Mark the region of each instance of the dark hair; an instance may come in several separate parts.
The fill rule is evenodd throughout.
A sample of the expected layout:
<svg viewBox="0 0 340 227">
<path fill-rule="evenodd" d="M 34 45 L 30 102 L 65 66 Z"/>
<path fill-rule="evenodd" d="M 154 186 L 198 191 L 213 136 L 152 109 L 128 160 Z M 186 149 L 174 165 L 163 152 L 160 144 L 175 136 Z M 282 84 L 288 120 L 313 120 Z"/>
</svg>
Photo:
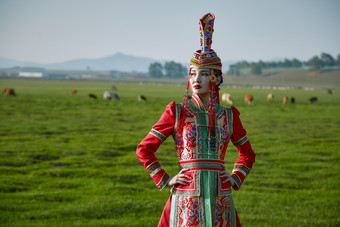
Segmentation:
<svg viewBox="0 0 340 227">
<path fill-rule="evenodd" d="M 218 88 L 223 82 L 222 70 L 221 72 L 221 70 L 217 70 L 216 68 L 215 73 L 216 73 L 218 77 L 219 75 L 221 79 L 219 84 L 215 86 Z"/>
</svg>

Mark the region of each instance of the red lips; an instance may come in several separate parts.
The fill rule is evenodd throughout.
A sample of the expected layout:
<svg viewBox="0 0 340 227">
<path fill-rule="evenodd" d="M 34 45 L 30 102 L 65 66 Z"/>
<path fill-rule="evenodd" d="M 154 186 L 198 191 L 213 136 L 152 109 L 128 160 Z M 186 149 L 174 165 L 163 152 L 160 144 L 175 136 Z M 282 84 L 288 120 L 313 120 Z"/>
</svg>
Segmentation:
<svg viewBox="0 0 340 227">
<path fill-rule="evenodd" d="M 196 85 L 192 87 L 195 89 L 200 89 L 202 87 L 200 85 Z"/>
</svg>

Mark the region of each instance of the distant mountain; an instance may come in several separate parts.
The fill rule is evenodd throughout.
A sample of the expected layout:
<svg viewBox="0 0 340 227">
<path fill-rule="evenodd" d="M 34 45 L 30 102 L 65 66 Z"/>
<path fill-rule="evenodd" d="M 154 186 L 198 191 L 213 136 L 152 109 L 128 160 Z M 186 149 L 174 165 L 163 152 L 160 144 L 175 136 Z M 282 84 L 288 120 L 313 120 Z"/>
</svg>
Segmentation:
<svg viewBox="0 0 340 227">
<path fill-rule="evenodd" d="M 131 56 L 120 53 L 113 54 L 115 55 L 96 59 L 77 59 L 54 64 L 44 65 L 48 69 L 63 69 L 68 70 L 77 69 L 77 70 L 81 69 L 85 69 L 89 68 L 93 70 L 111 70 L 122 71 L 129 72 L 127 71 L 147 72 L 150 64 L 156 61 L 154 59 L 146 57 L 141 57 Z"/>
<path fill-rule="evenodd" d="M 17 61 L 9 59 L 4 58 L 0 58 L 0 68 L 9 68 L 18 66 L 21 67 L 35 67 L 48 69 L 53 70 L 84 70 L 88 69 L 95 70 L 103 70 L 108 71 L 113 70 L 125 72 L 135 71 L 140 72 L 148 72 L 149 65 L 154 62 L 159 62 L 164 65 L 165 60 L 156 60 L 151 58 L 145 57 L 138 57 L 134 56 L 126 55 L 122 53 L 113 54 L 115 55 L 94 59 L 77 59 L 51 64 L 41 64 L 33 62 L 29 62 Z M 223 72 L 228 70 L 230 64 L 237 62 L 230 60 L 222 63 L 223 65 Z M 189 61 L 188 63 L 182 64 L 186 67 L 188 67 Z"/>
<path fill-rule="evenodd" d="M 27 62 L 17 61 L 9 59 L 4 58 L 0 58 L 0 68 L 9 68 L 18 66 L 23 67 L 38 67 L 47 69 L 70 70 L 83 70 L 87 69 L 98 70 L 113 70 L 127 72 L 132 71 L 143 72 L 147 72 L 150 64 L 157 61 L 151 58 L 131 56 L 120 53 L 117 53 L 113 55 L 106 57 L 94 59 L 76 59 L 68 61 L 58 63 L 50 64 L 40 64 L 32 62 Z"/>
<path fill-rule="evenodd" d="M 38 63 L 32 62 L 21 61 L 11 60 L 13 59 L 0 58 L 0 68 L 9 68 L 18 66 L 21 67 L 44 67 L 43 65 Z"/>
</svg>

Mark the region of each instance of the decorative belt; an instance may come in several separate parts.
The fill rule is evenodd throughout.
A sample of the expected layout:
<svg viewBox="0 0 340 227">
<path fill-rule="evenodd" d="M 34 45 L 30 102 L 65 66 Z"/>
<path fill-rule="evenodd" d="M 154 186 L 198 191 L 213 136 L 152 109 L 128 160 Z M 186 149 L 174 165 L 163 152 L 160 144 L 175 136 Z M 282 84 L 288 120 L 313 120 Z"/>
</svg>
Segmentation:
<svg viewBox="0 0 340 227">
<path fill-rule="evenodd" d="M 181 169 L 200 170 L 210 170 L 221 171 L 225 169 L 224 163 L 225 162 L 221 160 L 205 159 L 200 159 L 196 160 L 180 161 L 179 162 L 179 168 Z"/>
</svg>

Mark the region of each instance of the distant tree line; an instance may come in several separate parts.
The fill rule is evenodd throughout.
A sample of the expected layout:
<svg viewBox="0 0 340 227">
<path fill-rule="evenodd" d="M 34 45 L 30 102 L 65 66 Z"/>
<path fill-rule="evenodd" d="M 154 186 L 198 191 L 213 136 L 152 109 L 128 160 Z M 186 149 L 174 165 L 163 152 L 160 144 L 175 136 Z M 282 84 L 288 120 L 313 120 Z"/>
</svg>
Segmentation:
<svg viewBox="0 0 340 227">
<path fill-rule="evenodd" d="M 179 63 L 173 62 L 175 61 L 171 61 L 169 62 L 165 62 L 164 67 L 161 63 L 157 62 L 151 63 L 149 66 L 149 73 L 150 77 L 155 78 L 184 78 L 186 77 L 188 73 L 186 67 L 185 67 Z"/>
<path fill-rule="evenodd" d="M 255 75 L 262 75 L 262 69 L 285 68 L 301 68 L 306 67 L 315 70 L 326 68 L 330 68 L 335 66 L 340 67 L 340 54 L 338 54 L 337 58 L 333 58 L 330 54 L 323 53 L 319 56 L 315 56 L 307 61 L 301 61 L 295 58 L 291 60 L 289 59 L 284 59 L 284 61 L 280 61 L 276 62 L 274 61 L 266 62 L 262 61 L 254 62 L 246 62 L 248 61 L 237 62 L 236 64 L 230 65 L 227 74 L 228 75 L 240 76 L 242 71 L 246 70 L 250 72 Z"/>
</svg>

